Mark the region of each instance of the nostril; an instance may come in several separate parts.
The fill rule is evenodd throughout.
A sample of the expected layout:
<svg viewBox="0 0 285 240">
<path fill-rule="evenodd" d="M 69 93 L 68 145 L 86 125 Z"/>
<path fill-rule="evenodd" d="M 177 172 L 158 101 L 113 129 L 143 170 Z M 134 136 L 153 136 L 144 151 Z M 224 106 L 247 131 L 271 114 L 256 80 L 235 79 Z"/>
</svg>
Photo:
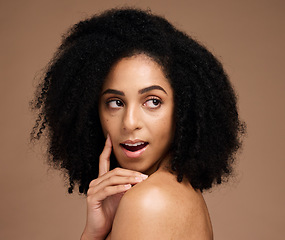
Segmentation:
<svg viewBox="0 0 285 240">
<path fill-rule="evenodd" d="M 123 129 L 131 131 L 142 128 L 140 126 L 140 119 L 137 112 L 134 110 L 127 110 L 124 117 L 123 122 Z"/>
</svg>

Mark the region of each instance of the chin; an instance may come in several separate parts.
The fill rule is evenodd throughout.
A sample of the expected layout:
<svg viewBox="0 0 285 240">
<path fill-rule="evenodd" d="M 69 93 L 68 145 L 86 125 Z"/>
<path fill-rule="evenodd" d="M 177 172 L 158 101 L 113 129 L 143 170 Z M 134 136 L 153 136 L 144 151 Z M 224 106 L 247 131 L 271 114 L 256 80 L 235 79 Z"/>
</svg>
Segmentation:
<svg viewBox="0 0 285 240">
<path fill-rule="evenodd" d="M 143 164 L 139 163 L 126 163 L 125 161 L 121 162 L 123 161 L 118 161 L 119 166 L 122 168 L 130 170 L 135 171 L 142 173 L 147 174 L 147 173 L 151 167 L 145 166 Z"/>
</svg>

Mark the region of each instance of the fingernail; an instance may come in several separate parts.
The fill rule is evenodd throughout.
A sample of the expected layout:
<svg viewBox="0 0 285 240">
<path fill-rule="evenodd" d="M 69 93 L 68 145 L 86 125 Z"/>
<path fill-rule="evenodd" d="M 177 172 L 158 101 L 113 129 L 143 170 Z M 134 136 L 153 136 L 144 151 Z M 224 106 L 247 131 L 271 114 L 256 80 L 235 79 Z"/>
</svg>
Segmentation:
<svg viewBox="0 0 285 240">
<path fill-rule="evenodd" d="M 131 184 L 127 184 L 123 186 L 127 189 L 130 189 L 131 188 Z"/>
<path fill-rule="evenodd" d="M 141 175 L 141 176 L 143 179 L 144 180 L 148 178 L 148 175 L 142 174 Z"/>
<path fill-rule="evenodd" d="M 108 132 L 107 134 L 106 141 L 110 143 L 111 145 L 112 143 L 111 138 Z"/>
<path fill-rule="evenodd" d="M 142 177 L 142 176 L 138 177 L 135 177 L 135 180 L 140 182 L 144 180 Z"/>
</svg>

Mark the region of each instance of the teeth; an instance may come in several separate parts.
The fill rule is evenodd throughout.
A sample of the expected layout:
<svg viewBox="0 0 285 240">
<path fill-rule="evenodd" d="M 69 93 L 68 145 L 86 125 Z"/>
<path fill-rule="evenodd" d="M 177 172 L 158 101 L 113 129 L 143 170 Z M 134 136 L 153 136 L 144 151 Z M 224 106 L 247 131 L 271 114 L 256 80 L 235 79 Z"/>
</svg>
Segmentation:
<svg viewBox="0 0 285 240">
<path fill-rule="evenodd" d="M 139 142 L 137 143 L 132 144 L 128 143 L 123 144 L 125 145 L 130 146 L 138 146 L 144 144 L 144 142 Z"/>
</svg>

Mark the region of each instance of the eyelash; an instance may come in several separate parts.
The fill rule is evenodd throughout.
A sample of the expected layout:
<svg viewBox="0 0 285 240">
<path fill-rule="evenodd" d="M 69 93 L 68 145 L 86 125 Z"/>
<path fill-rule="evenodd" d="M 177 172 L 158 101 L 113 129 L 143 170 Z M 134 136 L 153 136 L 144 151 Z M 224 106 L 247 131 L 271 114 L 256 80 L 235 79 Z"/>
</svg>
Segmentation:
<svg viewBox="0 0 285 240">
<path fill-rule="evenodd" d="M 160 107 L 162 103 L 162 102 L 159 98 L 155 97 L 152 97 L 148 99 L 144 102 L 143 106 L 145 106 L 149 108 L 152 109 L 156 109 Z M 122 100 L 118 99 L 111 99 L 106 102 L 107 107 L 108 107 L 112 109 L 116 109 L 124 106 L 124 104 Z M 147 103 L 151 102 L 153 102 L 151 103 L 155 106 L 153 107 L 148 107 L 147 104 Z M 113 106 L 112 108 L 111 103 L 114 103 L 118 106 Z M 157 101 L 158 103 L 159 104 L 155 105 L 154 101 Z"/>
<path fill-rule="evenodd" d="M 124 104 L 121 100 L 117 99 L 111 99 L 106 102 L 107 107 L 114 109 L 122 106 L 115 107 L 111 107 L 110 104 L 114 102 L 116 105 L 116 103 L 120 103 L 121 105 L 125 105 Z"/>
<path fill-rule="evenodd" d="M 154 107 L 150 107 L 151 109 L 155 109 L 160 107 L 162 103 L 162 102 L 159 98 L 151 97 L 151 98 L 147 100 L 144 104 L 145 105 L 149 102 L 151 102 L 152 100 L 152 103 L 156 106 Z M 159 102 L 158 103 L 158 105 L 155 105 L 154 102 L 155 101 Z"/>
</svg>

